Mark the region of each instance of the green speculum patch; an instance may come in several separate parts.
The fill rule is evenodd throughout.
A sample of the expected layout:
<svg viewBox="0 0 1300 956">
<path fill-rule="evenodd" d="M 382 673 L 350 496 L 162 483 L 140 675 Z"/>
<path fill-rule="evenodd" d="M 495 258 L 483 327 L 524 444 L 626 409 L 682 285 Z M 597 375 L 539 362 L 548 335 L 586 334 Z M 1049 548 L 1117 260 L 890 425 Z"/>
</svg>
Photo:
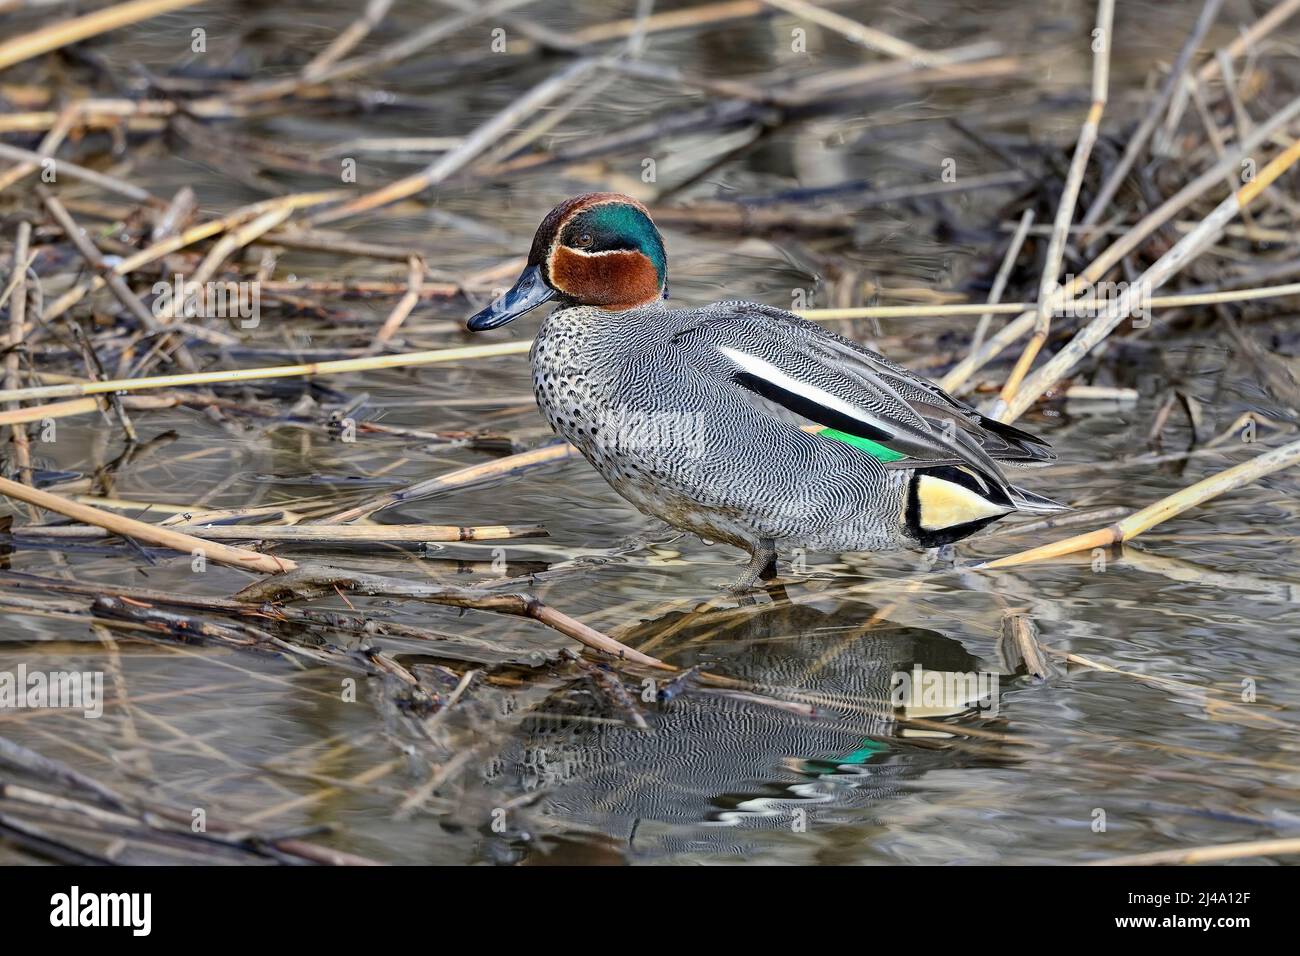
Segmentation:
<svg viewBox="0 0 1300 956">
<path fill-rule="evenodd" d="M 901 460 L 908 456 L 890 449 L 875 441 L 857 436 L 830 428 L 825 428 L 817 434 L 847 444 L 864 451 L 883 462 L 891 462 Z"/>
</svg>

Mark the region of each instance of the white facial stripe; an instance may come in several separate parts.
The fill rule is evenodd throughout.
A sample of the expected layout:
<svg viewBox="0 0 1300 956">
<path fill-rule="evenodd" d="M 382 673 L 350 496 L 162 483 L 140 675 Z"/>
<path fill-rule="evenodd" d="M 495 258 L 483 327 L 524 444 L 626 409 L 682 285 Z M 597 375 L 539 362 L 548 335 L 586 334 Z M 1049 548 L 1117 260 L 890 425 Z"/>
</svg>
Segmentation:
<svg viewBox="0 0 1300 956">
<path fill-rule="evenodd" d="M 603 256 L 618 255 L 626 255 L 641 254 L 639 250 L 625 249 L 604 250 L 591 252 L 578 249 L 571 247 L 564 247 L 568 252 L 579 255 L 591 258 Z"/>
<path fill-rule="evenodd" d="M 723 345 L 720 350 L 730 359 L 747 372 L 776 386 L 829 409 L 866 423 L 875 422 L 875 416 L 810 383 L 798 381 L 762 358 Z"/>
<path fill-rule="evenodd" d="M 561 248 L 572 254 L 593 258 L 601 256 L 641 254 L 638 250 L 607 250 L 590 252 L 563 245 L 559 239 L 559 232 L 549 251 L 547 267 L 549 274 L 554 276 L 554 269 L 555 259 Z"/>
</svg>

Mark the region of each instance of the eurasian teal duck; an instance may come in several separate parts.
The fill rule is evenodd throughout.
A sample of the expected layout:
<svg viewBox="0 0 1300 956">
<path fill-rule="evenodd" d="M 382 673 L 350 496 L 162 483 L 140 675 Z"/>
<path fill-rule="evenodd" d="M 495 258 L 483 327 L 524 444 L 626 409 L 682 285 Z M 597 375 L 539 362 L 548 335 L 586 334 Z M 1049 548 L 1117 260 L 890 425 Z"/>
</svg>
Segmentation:
<svg viewBox="0 0 1300 956">
<path fill-rule="evenodd" d="M 988 418 L 924 378 L 845 338 L 785 310 L 745 301 L 725 301 L 682 311 L 667 307 L 667 258 L 662 238 L 642 204 L 624 195 L 595 192 L 566 200 L 546 215 L 534 237 L 527 265 L 512 288 L 467 322 L 472 332 L 498 328 L 550 300 L 558 304 L 539 328 L 530 355 L 534 390 L 540 409 L 556 432 L 575 445 L 617 492 L 642 511 L 680 529 L 745 549 L 752 558 L 733 589 L 744 590 L 776 575 L 777 548 L 838 552 L 937 547 L 960 539 L 1011 513 L 1059 511 L 1063 506 L 1009 483 L 1001 464 L 1032 465 L 1054 460 L 1046 442 L 1024 431 Z"/>
</svg>

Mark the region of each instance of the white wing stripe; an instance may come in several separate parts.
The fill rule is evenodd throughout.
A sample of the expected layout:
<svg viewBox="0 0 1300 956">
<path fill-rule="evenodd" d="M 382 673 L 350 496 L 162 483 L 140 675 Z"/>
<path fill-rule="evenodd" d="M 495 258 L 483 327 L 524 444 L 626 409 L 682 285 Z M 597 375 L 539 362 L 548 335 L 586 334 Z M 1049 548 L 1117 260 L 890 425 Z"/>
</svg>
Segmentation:
<svg viewBox="0 0 1300 956">
<path fill-rule="evenodd" d="M 778 387 L 832 410 L 867 423 L 874 422 L 879 417 L 859 407 L 855 406 L 812 384 L 795 379 L 762 358 L 725 346 L 719 346 L 722 352 L 745 371 Z"/>
</svg>

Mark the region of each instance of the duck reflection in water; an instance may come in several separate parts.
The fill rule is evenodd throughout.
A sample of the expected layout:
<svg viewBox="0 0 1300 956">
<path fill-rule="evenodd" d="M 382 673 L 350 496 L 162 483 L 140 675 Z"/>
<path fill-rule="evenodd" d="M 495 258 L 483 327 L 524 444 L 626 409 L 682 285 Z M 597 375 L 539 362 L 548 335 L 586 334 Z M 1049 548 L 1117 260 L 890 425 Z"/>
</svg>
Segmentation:
<svg viewBox="0 0 1300 956">
<path fill-rule="evenodd" d="M 900 730 L 895 715 L 940 717 L 988 708 L 988 683 L 974 681 L 982 663 L 959 642 L 938 632 L 875 619 L 872 608 L 856 602 L 781 602 L 668 614 L 619 635 L 624 642 L 686 668 L 693 665 L 742 681 L 750 694 L 736 694 L 695 684 L 666 703 L 646 706 L 649 731 L 618 721 L 593 684 L 580 680 L 536 709 L 497 760 L 493 786 L 506 786 L 523 802 L 530 791 L 538 793 L 531 814 L 534 835 L 574 853 L 574 834 L 607 834 L 601 850 L 643 860 L 702 854 L 723 859 L 746 853 L 754 830 L 797 832 L 815 822 L 871 822 L 873 805 L 889 798 L 906 778 L 965 758 L 938 750 L 914 730 Z M 759 702 L 755 694 L 814 705 L 816 713 Z"/>
</svg>

